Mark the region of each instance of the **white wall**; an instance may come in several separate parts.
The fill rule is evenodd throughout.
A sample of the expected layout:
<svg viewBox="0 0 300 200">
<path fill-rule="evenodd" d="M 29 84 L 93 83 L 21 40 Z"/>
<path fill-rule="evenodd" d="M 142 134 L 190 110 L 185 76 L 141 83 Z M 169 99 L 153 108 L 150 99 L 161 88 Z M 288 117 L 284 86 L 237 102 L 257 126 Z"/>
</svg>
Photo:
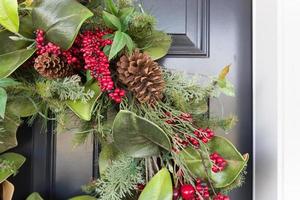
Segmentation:
<svg viewBox="0 0 300 200">
<path fill-rule="evenodd" d="M 299 199 L 300 173 L 300 157 L 299 153 L 300 147 L 300 88 L 300 12 L 300 0 L 254 0 L 254 36 L 254 67 L 253 72 L 254 80 L 253 84 L 254 94 L 254 127 L 255 159 L 254 196 L 256 200 L 282 200 Z"/>
</svg>

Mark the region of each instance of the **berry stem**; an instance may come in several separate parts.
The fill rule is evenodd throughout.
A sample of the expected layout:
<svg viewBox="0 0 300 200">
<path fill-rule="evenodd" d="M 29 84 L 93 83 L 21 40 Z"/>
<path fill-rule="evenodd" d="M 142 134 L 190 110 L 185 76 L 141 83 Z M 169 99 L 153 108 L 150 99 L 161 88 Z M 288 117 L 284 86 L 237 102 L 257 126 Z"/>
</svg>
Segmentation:
<svg viewBox="0 0 300 200">
<path fill-rule="evenodd" d="M 207 176 L 208 181 L 212 190 L 214 194 L 215 196 L 216 194 L 216 193 L 213 186 L 212 182 L 209 176 L 208 169 L 208 168 L 205 163 L 204 157 L 202 151 L 202 150 L 199 151 L 200 157 L 201 158 L 205 171 L 205 172 Z"/>
</svg>

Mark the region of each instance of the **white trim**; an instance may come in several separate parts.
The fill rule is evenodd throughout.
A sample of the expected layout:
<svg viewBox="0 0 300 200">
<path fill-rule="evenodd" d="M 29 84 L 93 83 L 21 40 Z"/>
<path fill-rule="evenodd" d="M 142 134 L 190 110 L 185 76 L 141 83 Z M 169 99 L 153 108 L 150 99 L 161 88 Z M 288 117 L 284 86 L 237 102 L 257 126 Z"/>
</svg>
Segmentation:
<svg viewBox="0 0 300 200">
<path fill-rule="evenodd" d="M 253 0 L 253 132 L 254 145 L 253 149 L 254 165 L 253 197 L 257 200 L 279 200 L 277 192 L 278 192 L 278 159 L 277 155 L 278 151 L 278 135 L 279 131 L 278 122 L 278 71 L 278 40 L 278 25 L 277 21 L 278 13 L 278 0 Z"/>
</svg>

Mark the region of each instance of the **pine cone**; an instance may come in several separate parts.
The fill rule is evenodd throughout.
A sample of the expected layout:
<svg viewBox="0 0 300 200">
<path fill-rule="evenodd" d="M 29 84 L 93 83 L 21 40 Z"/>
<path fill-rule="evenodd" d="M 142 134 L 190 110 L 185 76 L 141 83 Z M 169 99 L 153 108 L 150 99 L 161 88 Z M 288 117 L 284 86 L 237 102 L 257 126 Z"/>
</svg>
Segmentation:
<svg viewBox="0 0 300 200">
<path fill-rule="evenodd" d="M 44 53 L 44 54 L 38 56 L 35 60 L 34 67 L 38 72 L 40 75 L 46 78 L 50 79 L 61 78 L 73 75 L 74 74 L 73 67 L 69 65 L 63 61 L 58 56 L 53 54 L 49 55 L 48 53 Z"/>
<path fill-rule="evenodd" d="M 127 86 L 129 90 L 133 92 L 135 96 L 139 101 L 141 103 L 146 103 L 153 104 L 159 100 L 163 97 L 163 92 L 165 85 L 161 69 L 157 62 L 154 62 L 148 55 L 144 53 L 140 53 L 139 51 L 135 51 L 132 55 L 128 57 L 124 55 L 121 57 L 117 64 L 118 68 L 117 67 L 118 77 L 121 82 Z"/>
</svg>

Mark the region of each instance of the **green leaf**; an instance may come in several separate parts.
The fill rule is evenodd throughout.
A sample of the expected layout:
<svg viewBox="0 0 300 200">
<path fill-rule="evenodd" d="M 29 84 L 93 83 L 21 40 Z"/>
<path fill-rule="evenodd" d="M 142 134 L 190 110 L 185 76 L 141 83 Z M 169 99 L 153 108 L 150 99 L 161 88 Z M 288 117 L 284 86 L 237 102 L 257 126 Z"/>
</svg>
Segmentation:
<svg viewBox="0 0 300 200">
<path fill-rule="evenodd" d="M 119 12 L 117 7 L 113 1 L 114 0 L 105 0 L 104 3 L 105 1 L 106 10 L 111 13 L 115 15 L 119 14 L 117 13 Z"/>
<path fill-rule="evenodd" d="M 109 60 L 110 60 L 116 56 L 125 46 L 127 42 L 126 36 L 125 33 L 124 33 L 120 31 L 116 31 L 115 34 L 109 55 Z"/>
<path fill-rule="evenodd" d="M 121 30 L 122 27 L 121 24 L 120 20 L 114 15 L 111 14 L 105 11 L 103 11 L 103 19 L 105 23 L 107 26 L 108 27 L 114 30 Z"/>
<path fill-rule="evenodd" d="M 67 101 L 67 104 L 70 109 L 80 118 L 84 120 L 89 121 L 91 120 L 92 112 L 95 104 L 99 97 L 100 97 L 101 93 L 100 89 L 97 82 L 93 80 L 93 81 L 87 83 L 85 87 L 86 89 L 86 91 L 91 90 L 95 91 L 94 92 L 94 95 L 92 99 L 85 103 L 81 101 Z"/>
<path fill-rule="evenodd" d="M 153 177 L 143 190 L 138 200 L 172 200 L 173 196 L 172 182 L 171 177 L 169 171 L 165 168 L 163 168 Z"/>
<path fill-rule="evenodd" d="M 2 88 L 0 88 L 0 117 L 3 118 L 4 118 L 6 107 L 7 99 L 7 95 L 6 91 Z"/>
<path fill-rule="evenodd" d="M 40 193 L 35 192 L 33 193 L 29 196 L 25 199 L 27 200 L 43 200 L 43 198 L 38 194 Z"/>
<path fill-rule="evenodd" d="M 15 115 L 21 117 L 28 117 L 33 115 L 37 113 L 37 109 L 33 103 L 33 102 L 28 99 L 29 98 L 23 97 L 24 98 L 20 97 L 21 98 L 15 98 L 9 101 L 7 105 L 8 110 Z"/>
<path fill-rule="evenodd" d="M 0 160 L 3 160 L 8 161 L 8 162 L 13 164 L 13 166 L 14 170 L 16 170 L 20 168 L 22 166 L 26 159 L 25 157 L 19 154 L 15 153 L 5 153 L 1 155 L 0 156 Z M 1 170 L 0 168 L 0 183 L 1 183 L 7 179 L 10 176 L 14 174 L 14 172 L 15 171 L 7 170 Z"/>
<path fill-rule="evenodd" d="M 222 80 L 217 80 L 217 83 L 219 87 L 219 90 L 224 94 L 228 96 L 235 96 L 235 93 L 234 86 L 228 79 L 224 79 Z"/>
<path fill-rule="evenodd" d="M 132 54 L 134 47 L 135 46 L 133 40 L 132 39 L 128 34 L 124 33 L 124 34 L 126 41 L 126 45 L 128 49 L 130 56 Z"/>
<path fill-rule="evenodd" d="M 13 86 L 20 84 L 20 83 L 10 78 L 2 78 L 4 79 L 0 79 L 0 87 L 4 87 Z"/>
<path fill-rule="evenodd" d="M 104 52 L 106 56 L 108 56 L 111 49 L 111 45 L 107 45 L 103 48 L 103 52 Z"/>
<path fill-rule="evenodd" d="M 134 8 L 128 7 L 126 8 L 122 8 L 119 13 L 119 14 L 121 21 L 128 17 L 129 16 L 131 16 L 133 14 L 134 10 Z"/>
<path fill-rule="evenodd" d="M 72 45 L 77 35 L 80 28 L 84 21 L 94 15 L 91 11 L 84 6 L 78 2 L 74 0 L 65 0 L 61 1 L 53 0 L 39 0 L 36 4 L 32 11 L 32 15 L 33 23 L 36 29 L 43 29 L 46 33 L 46 38 L 50 41 L 58 45 L 64 49 L 69 49 Z"/>
<path fill-rule="evenodd" d="M 71 200 L 98 200 L 96 198 L 88 195 L 80 195 L 82 196 L 78 196 L 68 199 Z"/>
<path fill-rule="evenodd" d="M 13 52 L 8 53 L 1 55 L 0 56 L 0 79 L 8 77 L 10 75 L 27 60 L 34 54 L 35 50 L 36 49 L 23 49 L 21 50 L 17 50 Z"/>
<path fill-rule="evenodd" d="M 171 45 L 171 38 L 166 33 L 158 31 L 157 31 L 152 34 L 152 36 L 146 40 L 150 40 L 148 42 L 149 47 L 144 48 L 144 52 L 148 54 L 153 60 L 157 60 L 157 59 L 161 58 L 167 54 Z"/>
<path fill-rule="evenodd" d="M 224 170 L 220 172 L 214 174 L 210 169 L 208 173 L 214 184 L 214 187 L 219 188 L 223 188 L 228 186 L 232 184 L 239 176 L 248 162 L 248 157 L 246 153 L 245 158 L 241 155 L 231 142 L 224 138 L 219 136 L 215 136 L 208 144 L 210 154 L 211 153 L 216 152 L 226 160 L 228 164 Z M 206 172 L 205 174 L 203 163 L 199 151 L 192 148 L 187 148 L 180 153 L 180 155 L 183 159 L 187 167 L 192 174 L 196 177 L 202 178 L 206 178 Z M 207 167 L 211 168 L 211 163 L 208 157 L 204 155 L 204 161 Z"/>
<path fill-rule="evenodd" d="M 17 0 L 1 0 L 0 3 L 0 24 L 7 29 L 12 32 L 13 32 L 17 33 L 19 30 L 19 21 L 18 8 L 18 4 Z"/>
<path fill-rule="evenodd" d="M 17 146 L 17 142 L 16 135 L 17 130 L 20 124 L 20 119 L 12 114 L 7 107 L 6 112 L 6 114 L 4 120 L 0 121 L 0 128 L 1 126 L 4 130 L 4 131 L 0 133 L 1 136 L 4 136 L 2 137 L 0 137 L 0 153 L 1 153 L 10 149 Z"/>
<path fill-rule="evenodd" d="M 157 155 L 160 153 L 160 147 L 166 150 L 170 150 L 171 148 L 170 140 L 162 129 L 158 126 L 152 122 L 133 113 L 129 111 L 121 110 L 115 118 L 112 129 L 115 146 L 122 152 L 134 157 L 140 158 L 145 157 Z"/>
</svg>

